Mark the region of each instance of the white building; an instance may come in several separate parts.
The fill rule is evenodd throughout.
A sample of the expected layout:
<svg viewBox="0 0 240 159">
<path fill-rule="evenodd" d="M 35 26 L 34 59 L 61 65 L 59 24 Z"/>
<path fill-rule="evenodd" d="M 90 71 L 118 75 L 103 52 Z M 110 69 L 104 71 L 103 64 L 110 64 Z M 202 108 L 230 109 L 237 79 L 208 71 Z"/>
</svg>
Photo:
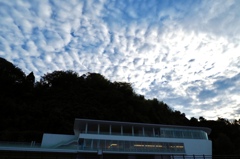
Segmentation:
<svg viewBox="0 0 240 159">
<path fill-rule="evenodd" d="M 120 122 L 114 121 L 92 120 L 88 119 L 75 119 L 74 128 L 74 135 L 44 134 L 41 146 L 42 149 L 56 151 L 62 150 L 63 151 L 76 152 L 79 159 L 92 158 L 98 158 L 100 157 L 106 159 L 110 158 L 133 159 L 143 158 L 144 156 L 149 159 L 184 158 L 188 155 L 192 156 L 193 158 L 196 156 L 204 158 L 211 158 L 212 152 L 212 142 L 207 138 L 212 129 L 201 127 L 175 126 L 173 125 L 148 124 L 140 123 Z"/>
</svg>

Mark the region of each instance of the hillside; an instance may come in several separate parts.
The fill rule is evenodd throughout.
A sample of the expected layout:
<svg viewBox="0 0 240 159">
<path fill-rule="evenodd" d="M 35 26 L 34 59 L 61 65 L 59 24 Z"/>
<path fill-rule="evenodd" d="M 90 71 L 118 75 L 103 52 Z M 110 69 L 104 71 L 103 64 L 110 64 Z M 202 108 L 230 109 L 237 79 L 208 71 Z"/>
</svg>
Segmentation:
<svg viewBox="0 0 240 159">
<path fill-rule="evenodd" d="M 35 82 L 35 78 L 33 73 L 27 75 L 19 68 L 2 58 L 0 58 L 0 135 L 0 141 L 19 141 L 24 142 L 35 141 L 40 142 L 43 133 L 53 133 L 72 134 L 73 122 L 75 118 L 82 118 L 108 120 L 135 122 L 163 124 L 185 125 L 198 126 L 206 126 L 213 129 L 211 136 L 213 143 L 214 154 L 238 154 L 240 149 L 240 133 L 239 120 L 231 123 L 224 119 L 220 118 L 216 121 L 209 121 L 203 118 L 197 119 L 193 117 L 190 120 L 186 118 L 184 113 L 172 109 L 165 103 L 156 99 L 147 99 L 143 96 L 135 93 L 130 83 L 121 82 L 111 82 L 102 75 L 95 73 L 89 73 L 79 76 L 76 72 L 70 71 L 56 71 L 47 74 L 41 77 L 40 81 Z"/>
</svg>

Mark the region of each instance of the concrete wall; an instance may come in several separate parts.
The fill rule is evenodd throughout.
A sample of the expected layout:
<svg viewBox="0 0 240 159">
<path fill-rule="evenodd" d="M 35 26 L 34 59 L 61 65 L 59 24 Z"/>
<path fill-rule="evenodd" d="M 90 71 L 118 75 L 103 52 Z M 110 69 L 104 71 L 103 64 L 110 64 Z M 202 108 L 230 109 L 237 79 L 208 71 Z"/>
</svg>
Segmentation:
<svg viewBox="0 0 240 159">
<path fill-rule="evenodd" d="M 74 135 L 70 135 L 54 134 L 44 134 L 43 137 L 41 145 L 41 147 L 45 148 L 49 148 L 53 147 L 53 148 L 58 145 L 60 146 L 62 144 L 67 144 L 67 143 L 76 139 L 77 141 L 78 137 Z"/>
<path fill-rule="evenodd" d="M 198 139 L 192 140 L 188 140 L 186 139 L 184 143 L 185 147 L 186 154 L 189 155 L 212 155 L 212 142 L 209 140 L 196 140 Z"/>
</svg>

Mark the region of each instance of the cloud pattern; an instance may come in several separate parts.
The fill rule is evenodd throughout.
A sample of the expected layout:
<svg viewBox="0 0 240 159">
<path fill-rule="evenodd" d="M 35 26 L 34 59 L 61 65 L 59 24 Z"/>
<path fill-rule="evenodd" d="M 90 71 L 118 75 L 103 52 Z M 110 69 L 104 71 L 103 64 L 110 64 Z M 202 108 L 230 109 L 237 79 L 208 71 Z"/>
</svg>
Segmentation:
<svg viewBox="0 0 240 159">
<path fill-rule="evenodd" d="M 208 119 L 214 119 L 221 117 L 232 119 L 240 118 L 240 103 L 239 96 L 240 76 L 239 72 L 240 68 L 240 16 L 239 12 L 240 2 L 232 0 L 227 1 L 223 0 L 216 1 L 212 0 L 197 1 L 193 0 L 181 1 L 175 0 L 169 1 L 147 0 L 136 1 L 80 0 L 43 0 L 39 1 L 25 0 L 12 1 L 0 0 L 0 56 L 14 63 L 26 73 L 33 71 L 38 80 L 42 75 L 55 70 L 73 70 L 81 74 L 92 72 L 100 73 L 112 81 L 122 81 L 131 83 L 137 93 L 149 98 L 156 98 L 167 103 L 172 108 L 183 112 L 189 117 L 196 117 L 203 116 Z"/>
</svg>

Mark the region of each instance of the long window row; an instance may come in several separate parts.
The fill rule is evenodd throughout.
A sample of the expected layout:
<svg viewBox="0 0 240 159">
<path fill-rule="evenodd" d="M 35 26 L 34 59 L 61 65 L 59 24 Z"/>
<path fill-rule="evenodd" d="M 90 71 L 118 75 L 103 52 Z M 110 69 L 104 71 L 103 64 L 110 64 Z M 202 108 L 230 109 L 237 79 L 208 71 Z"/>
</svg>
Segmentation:
<svg viewBox="0 0 240 159">
<path fill-rule="evenodd" d="M 80 142 L 80 144 L 79 149 L 84 150 L 96 150 L 109 151 L 128 152 L 156 152 L 177 153 L 185 153 L 184 144 L 182 143 L 178 143 L 158 142 L 152 142 L 134 141 L 130 141 L 110 140 L 106 140 L 88 139 L 82 139 Z"/>
<path fill-rule="evenodd" d="M 203 132 L 205 131 L 197 130 L 191 130 L 181 129 L 183 130 L 179 129 L 173 129 L 163 128 L 160 132 L 160 137 L 174 138 L 178 138 L 195 139 L 205 139 L 207 140 L 208 138 L 207 133 Z"/>
<path fill-rule="evenodd" d="M 158 137 L 177 138 L 198 139 L 208 139 L 207 133 L 201 130 L 184 129 L 174 128 L 149 127 L 133 126 L 110 125 L 90 124 L 86 124 L 86 125 L 85 129 L 81 131 L 81 133 L 96 134 L 116 135 L 133 136 L 137 136 L 154 137 Z"/>
</svg>

